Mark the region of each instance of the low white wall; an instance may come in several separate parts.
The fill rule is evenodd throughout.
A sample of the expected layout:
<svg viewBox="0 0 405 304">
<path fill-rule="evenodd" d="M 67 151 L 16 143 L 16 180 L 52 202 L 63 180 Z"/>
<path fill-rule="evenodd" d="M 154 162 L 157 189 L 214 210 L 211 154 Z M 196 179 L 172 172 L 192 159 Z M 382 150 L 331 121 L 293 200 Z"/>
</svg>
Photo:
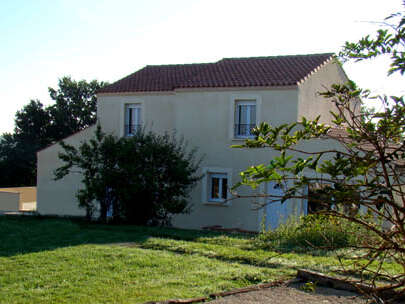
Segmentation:
<svg viewBox="0 0 405 304">
<path fill-rule="evenodd" d="M 0 211 L 3 212 L 11 211 L 13 212 L 17 212 L 19 211 L 20 193 L 16 192 L 12 192 L 0 191 Z"/>
</svg>

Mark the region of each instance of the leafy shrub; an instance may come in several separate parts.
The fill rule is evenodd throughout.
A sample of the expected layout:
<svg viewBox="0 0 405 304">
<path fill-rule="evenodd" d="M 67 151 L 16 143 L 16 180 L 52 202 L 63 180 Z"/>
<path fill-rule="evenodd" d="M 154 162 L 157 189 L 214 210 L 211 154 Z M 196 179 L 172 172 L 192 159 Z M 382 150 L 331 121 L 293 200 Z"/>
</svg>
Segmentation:
<svg viewBox="0 0 405 304">
<path fill-rule="evenodd" d="M 334 217 L 320 214 L 312 214 L 314 215 L 303 216 L 298 219 L 294 218 L 290 218 L 287 223 L 280 225 L 276 230 L 263 230 L 258 236 L 256 240 L 257 244 L 263 248 L 277 250 L 289 250 L 302 251 L 310 249 L 323 249 L 327 250 L 348 247 L 357 244 L 358 239 L 366 237 L 366 232 L 364 228 L 352 222 Z"/>
<path fill-rule="evenodd" d="M 54 172 L 57 180 L 72 172 L 72 168 L 79 168 L 84 188 L 77 193 L 80 208 L 85 208 L 88 218 L 94 217 L 96 213 L 101 221 L 125 222 L 140 225 L 147 225 L 170 224 L 172 214 L 187 213 L 190 207 L 187 199 L 192 188 L 201 177 L 196 174 L 199 164 L 195 159 L 195 150 L 188 151 L 186 143 L 183 139 L 178 140 L 174 134 L 159 135 L 142 129 L 131 137 L 120 138 L 104 134 L 98 126 L 95 138 L 82 144 L 78 149 L 62 142 L 64 153 L 60 153 L 59 157 L 65 164 Z"/>
</svg>

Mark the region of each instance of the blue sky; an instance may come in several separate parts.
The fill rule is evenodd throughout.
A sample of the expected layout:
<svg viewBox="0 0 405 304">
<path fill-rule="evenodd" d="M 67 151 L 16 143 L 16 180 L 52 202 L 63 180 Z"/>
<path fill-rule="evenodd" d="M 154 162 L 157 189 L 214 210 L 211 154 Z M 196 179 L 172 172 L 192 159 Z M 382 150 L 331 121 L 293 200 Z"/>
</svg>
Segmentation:
<svg viewBox="0 0 405 304">
<path fill-rule="evenodd" d="M 378 26 L 368 21 L 381 20 L 391 13 L 401 9 L 401 0 L 381 1 L 348 0 L 334 1 L 309 0 L 305 1 L 211 0 L 165 1 L 161 0 L 103 1 L 84 0 L 80 1 L 1 0 L 0 8 L 0 133 L 13 131 L 14 125 L 14 113 L 32 99 L 40 99 L 45 105 L 50 103 L 47 88 L 56 86 L 58 78 L 68 74 L 75 79 L 114 81 L 148 64 L 186 63 L 215 61 L 225 57 L 240 57 L 329 52 L 337 52 L 346 40 L 357 40 L 366 33 L 373 33 Z M 348 75 L 363 86 L 373 88 L 378 92 L 402 93 L 401 80 L 399 76 L 388 81 L 383 73 L 384 62 L 370 64 L 345 65 Z"/>
</svg>

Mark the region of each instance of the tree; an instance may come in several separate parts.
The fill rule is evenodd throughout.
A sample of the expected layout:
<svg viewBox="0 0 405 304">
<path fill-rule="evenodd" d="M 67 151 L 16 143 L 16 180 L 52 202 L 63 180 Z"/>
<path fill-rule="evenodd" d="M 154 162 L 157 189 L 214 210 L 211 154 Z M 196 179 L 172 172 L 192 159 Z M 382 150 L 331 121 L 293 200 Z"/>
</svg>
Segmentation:
<svg viewBox="0 0 405 304">
<path fill-rule="evenodd" d="M 0 172 L 3 172 L 0 176 L 0 186 L 15 186 L 34 185 L 36 182 L 36 151 L 50 143 L 47 133 L 49 121 L 49 115 L 41 103 L 37 100 L 32 100 L 24 108 L 16 113 L 15 123 L 16 125 L 14 134 L 5 133 L 0 141 Z"/>
<path fill-rule="evenodd" d="M 84 80 L 79 81 L 75 81 L 70 78 L 65 76 L 58 81 L 58 89 L 48 88 L 51 99 L 56 103 L 47 108 L 47 110 L 51 118 L 51 133 L 54 140 L 59 140 L 96 123 L 96 112 L 97 108 L 96 104 L 97 100 L 96 95 L 97 90 L 107 85 L 108 83 L 95 80 L 88 82 Z"/>
<path fill-rule="evenodd" d="M 70 173 L 81 173 L 84 187 L 77 194 L 80 208 L 85 208 L 88 220 L 98 214 L 99 220 L 106 222 L 110 214 L 113 221 L 120 222 L 127 222 L 140 225 L 170 224 L 172 214 L 187 213 L 190 208 L 187 199 L 192 188 L 201 177 L 196 174 L 199 164 L 195 159 L 195 150 L 187 151 L 185 140 L 177 140 L 175 135 L 159 135 L 141 130 L 131 137 L 118 138 L 114 136 L 104 134 L 98 126 L 94 138 L 76 148 L 61 142 L 64 152 L 58 156 L 65 164 L 54 172 L 56 179 L 60 179 Z"/>
<path fill-rule="evenodd" d="M 248 140 L 238 148 L 270 148 L 280 152 L 279 156 L 269 163 L 252 167 L 241 173 L 242 180 L 234 189 L 241 185 L 246 185 L 256 188 L 259 184 L 270 181 L 276 181 L 285 185 L 286 191 L 282 197 L 271 197 L 270 201 L 284 201 L 294 198 L 309 198 L 307 189 L 316 188 L 317 195 L 314 199 L 324 214 L 353 222 L 367 229 L 368 235 L 358 240 L 358 245 L 354 248 L 357 255 L 353 258 L 345 255 L 344 269 L 358 274 L 360 279 L 372 284 L 376 297 L 382 297 L 389 292 L 394 292 L 399 295 L 405 293 L 405 173 L 403 169 L 405 164 L 405 97 L 370 96 L 370 91 L 358 88 L 355 83 L 351 81 L 345 84 L 335 84 L 329 90 L 319 93 L 325 97 L 325 102 L 331 102 L 335 107 L 332 125 L 319 124 L 319 117 L 312 121 L 303 118 L 300 122 L 273 127 L 267 123 L 262 123 L 253 132 L 256 139 Z M 396 13 L 387 18 L 375 36 L 367 36 L 357 42 L 351 43 L 347 42 L 340 54 L 340 60 L 366 60 L 380 56 L 387 56 L 392 60 L 388 75 L 398 72 L 403 75 L 405 71 L 405 13 Z M 302 142 L 317 140 L 321 138 L 328 138 L 337 148 L 326 147 L 319 151 L 302 149 Z M 360 106 L 359 100 L 376 99 L 381 102 L 381 110 L 370 110 Z M 401 273 L 392 273 L 388 268 L 389 262 L 393 262 L 402 267 Z M 384 280 L 386 285 L 377 287 L 378 280 Z M 349 257 L 353 259 L 350 268 L 347 262 Z M 390 25 L 386 22 L 397 22 Z"/>
<path fill-rule="evenodd" d="M 20 186 L 32 185 L 36 183 L 33 177 L 36 173 L 32 171 L 33 166 L 32 163 L 32 158 L 27 157 L 25 152 L 31 147 L 24 147 L 19 143 L 14 134 L 6 133 L 2 135 L 0 142 L 0 183 L 3 187 Z"/>
<path fill-rule="evenodd" d="M 52 140 L 49 135 L 49 130 L 51 118 L 49 112 L 43 105 L 39 100 L 32 100 L 15 114 L 15 125 L 14 134 L 19 142 L 25 142 L 30 144 L 34 146 L 34 150 L 45 146 L 50 144 Z"/>
<path fill-rule="evenodd" d="M 106 85 L 107 83 L 94 80 L 90 82 L 73 80 L 69 77 L 64 77 L 59 80 L 58 89 L 48 88 L 50 96 L 56 103 L 47 107 L 37 100 L 32 100 L 19 111 L 15 114 L 15 125 L 14 134 L 3 134 L 4 139 L 0 143 L 0 168 L 2 173 L 0 177 L 0 186 L 27 186 L 36 184 L 36 168 L 37 164 L 36 153 L 41 149 L 89 126 L 96 122 L 96 91 Z"/>
</svg>

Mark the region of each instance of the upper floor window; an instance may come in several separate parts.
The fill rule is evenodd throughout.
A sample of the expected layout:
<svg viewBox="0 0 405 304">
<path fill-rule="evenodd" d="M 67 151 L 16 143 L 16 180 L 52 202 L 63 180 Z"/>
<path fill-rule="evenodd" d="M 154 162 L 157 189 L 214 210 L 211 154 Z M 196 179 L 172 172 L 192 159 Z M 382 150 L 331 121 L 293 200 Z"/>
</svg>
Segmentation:
<svg viewBox="0 0 405 304">
<path fill-rule="evenodd" d="M 125 105 L 125 119 L 124 132 L 125 136 L 131 136 L 135 134 L 141 127 L 142 126 L 141 115 L 141 105 L 139 104 L 129 104 Z"/>
<path fill-rule="evenodd" d="M 235 101 L 234 134 L 235 138 L 239 138 L 252 137 L 252 130 L 256 125 L 256 100 L 237 100 Z"/>
</svg>

